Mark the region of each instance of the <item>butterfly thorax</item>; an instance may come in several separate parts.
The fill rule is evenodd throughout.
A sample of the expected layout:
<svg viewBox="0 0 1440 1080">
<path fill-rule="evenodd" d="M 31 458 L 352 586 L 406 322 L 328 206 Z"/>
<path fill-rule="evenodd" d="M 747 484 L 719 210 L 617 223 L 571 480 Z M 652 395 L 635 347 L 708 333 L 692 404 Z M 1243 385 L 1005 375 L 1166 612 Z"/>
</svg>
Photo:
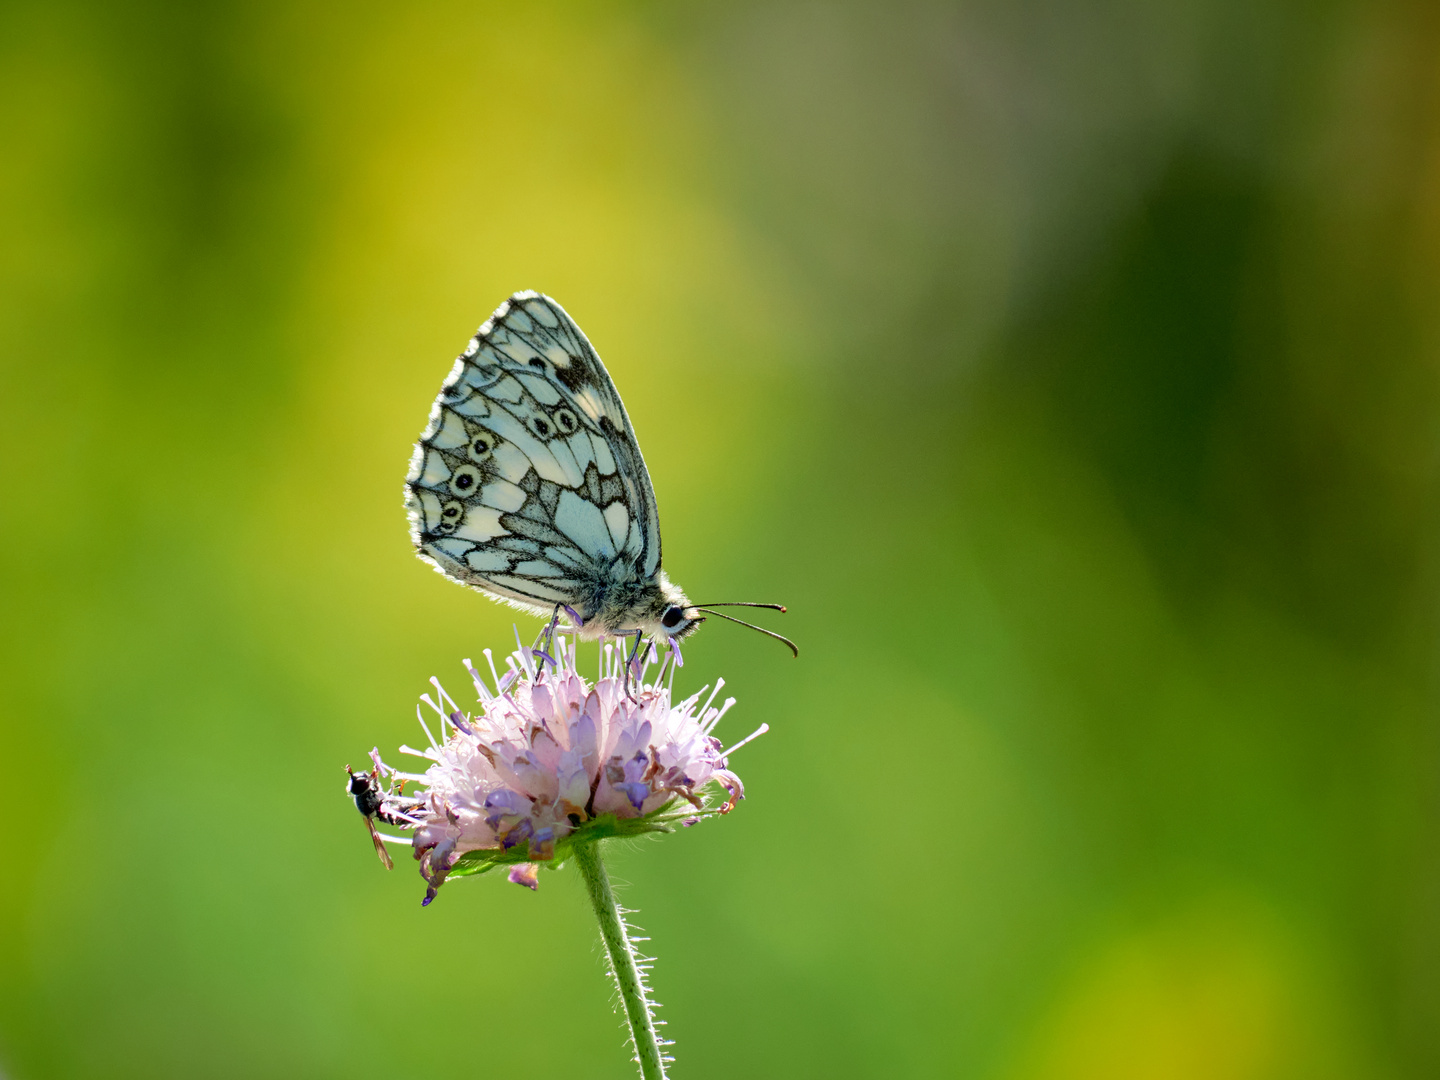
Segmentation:
<svg viewBox="0 0 1440 1080">
<path fill-rule="evenodd" d="M 675 606 L 686 607 L 688 602 L 682 590 L 671 582 L 662 569 L 651 579 L 610 580 L 597 583 L 599 587 L 576 610 L 585 621 L 578 631 L 578 636 L 587 641 L 602 637 L 618 637 L 641 632 L 660 641 L 674 633 L 664 628 L 661 621 L 666 611 Z M 695 628 L 689 624 L 678 636 L 684 637 Z"/>
</svg>

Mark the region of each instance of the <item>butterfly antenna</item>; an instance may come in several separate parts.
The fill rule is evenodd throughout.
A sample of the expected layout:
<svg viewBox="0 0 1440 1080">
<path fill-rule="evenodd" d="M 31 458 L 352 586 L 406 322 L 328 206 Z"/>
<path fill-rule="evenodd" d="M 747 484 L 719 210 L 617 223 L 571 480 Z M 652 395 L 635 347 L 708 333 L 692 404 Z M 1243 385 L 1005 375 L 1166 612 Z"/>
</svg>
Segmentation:
<svg viewBox="0 0 1440 1080">
<path fill-rule="evenodd" d="M 755 630 L 765 635 L 778 640 L 790 648 L 794 656 L 798 659 L 798 648 L 793 641 L 775 632 L 726 614 L 704 608 L 697 607 L 696 610 L 702 610 L 710 614 Z M 745 605 L 746 606 L 778 607 L 776 605 L 759 605 Z"/>
<path fill-rule="evenodd" d="M 773 610 L 783 613 L 787 610 L 783 604 L 748 602 L 719 602 L 717 603 L 693 604 L 688 606 L 704 609 L 725 606 L 741 606 Z"/>
</svg>

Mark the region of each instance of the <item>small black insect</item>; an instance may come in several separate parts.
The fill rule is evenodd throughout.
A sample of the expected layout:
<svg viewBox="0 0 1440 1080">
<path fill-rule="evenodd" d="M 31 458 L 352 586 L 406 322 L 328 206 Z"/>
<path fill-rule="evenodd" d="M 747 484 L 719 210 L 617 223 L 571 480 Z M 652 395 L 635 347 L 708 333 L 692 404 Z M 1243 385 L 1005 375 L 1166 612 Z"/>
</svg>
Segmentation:
<svg viewBox="0 0 1440 1080">
<path fill-rule="evenodd" d="M 355 774 L 347 764 L 346 771 L 349 777 L 346 790 L 353 799 L 357 809 L 363 816 L 380 860 L 387 869 L 393 869 L 393 861 L 375 826 L 375 819 L 396 826 L 403 826 L 409 823 L 392 808 L 399 793 L 384 792 L 379 785 L 379 768 Z"/>
</svg>

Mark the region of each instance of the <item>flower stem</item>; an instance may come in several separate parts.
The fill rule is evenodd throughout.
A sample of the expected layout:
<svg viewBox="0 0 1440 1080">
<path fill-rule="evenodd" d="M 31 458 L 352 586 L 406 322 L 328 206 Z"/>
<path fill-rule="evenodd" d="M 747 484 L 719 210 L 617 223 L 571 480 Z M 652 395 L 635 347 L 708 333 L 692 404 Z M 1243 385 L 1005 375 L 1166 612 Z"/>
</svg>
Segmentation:
<svg viewBox="0 0 1440 1080">
<path fill-rule="evenodd" d="M 625 1009 L 641 1074 L 644 1080 L 665 1080 L 661 1047 L 655 1031 L 651 1006 L 636 963 L 636 956 L 596 843 L 575 845 L 573 852 L 599 923 L 609 959 Z"/>
</svg>

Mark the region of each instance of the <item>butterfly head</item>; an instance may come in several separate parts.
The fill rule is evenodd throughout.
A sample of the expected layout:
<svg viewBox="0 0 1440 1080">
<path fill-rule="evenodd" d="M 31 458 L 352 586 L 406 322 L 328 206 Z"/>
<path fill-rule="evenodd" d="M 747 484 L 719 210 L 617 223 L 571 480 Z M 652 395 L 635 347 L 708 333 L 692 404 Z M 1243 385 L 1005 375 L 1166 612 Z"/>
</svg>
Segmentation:
<svg viewBox="0 0 1440 1080">
<path fill-rule="evenodd" d="M 768 609 L 784 613 L 787 608 L 779 604 L 754 602 L 729 602 L 709 604 L 693 604 L 662 572 L 646 587 L 647 601 L 644 607 L 644 618 L 640 620 L 642 629 L 655 640 L 680 639 L 694 632 L 707 617 L 712 615 L 730 622 L 734 622 L 782 642 L 798 657 L 798 649 L 792 641 L 780 634 L 713 609 L 717 607 L 743 607 Z"/>
<path fill-rule="evenodd" d="M 662 569 L 651 582 L 647 583 L 646 594 L 642 606 L 641 618 L 637 620 L 648 636 L 662 642 L 668 639 L 682 639 L 694 632 L 706 618 L 691 606 L 683 591 L 669 580 Z"/>
<path fill-rule="evenodd" d="M 660 630 L 670 638 L 683 638 L 693 632 L 705 618 L 682 603 L 669 603 L 665 608 L 660 618 Z"/>
</svg>

